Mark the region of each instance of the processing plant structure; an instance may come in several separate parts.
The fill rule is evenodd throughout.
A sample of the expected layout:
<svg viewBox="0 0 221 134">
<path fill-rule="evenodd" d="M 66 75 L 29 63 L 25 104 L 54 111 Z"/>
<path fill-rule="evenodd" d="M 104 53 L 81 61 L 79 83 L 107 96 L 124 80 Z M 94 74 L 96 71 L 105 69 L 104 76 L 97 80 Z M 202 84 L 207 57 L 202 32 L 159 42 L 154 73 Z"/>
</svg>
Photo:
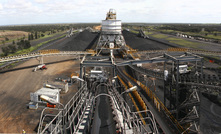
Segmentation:
<svg viewBox="0 0 221 134">
<path fill-rule="evenodd" d="M 220 90 L 220 86 L 210 85 L 204 81 L 203 67 L 204 63 L 203 58 L 199 55 L 208 54 L 214 55 L 214 52 L 208 51 L 187 49 L 185 48 L 172 48 L 165 50 L 156 50 L 138 51 L 127 46 L 122 31 L 122 25 L 120 20 L 116 20 L 116 10 L 110 9 L 106 16 L 106 19 L 101 21 L 101 28 L 98 40 L 93 50 L 81 51 L 69 51 L 45 50 L 30 54 L 13 57 L 9 57 L 1 58 L 0 62 L 6 62 L 52 55 L 61 56 L 68 55 L 79 56 L 80 64 L 80 68 L 79 75 L 72 75 L 70 82 L 78 81 L 79 85 L 78 90 L 74 96 L 69 100 L 67 104 L 61 104 L 59 98 L 59 89 L 54 89 L 48 83 L 47 87 L 52 89 L 43 89 L 31 94 L 32 100 L 36 100 L 35 103 L 30 103 L 30 108 L 36 109 L 38 103 L 47 101 L 54 106 L 49 109 L 54 109 L 56 114 L 52 115 L 44 115 L 44 109 L 42 112 L 37 133 L 42 134 L 48 133 L 57 134 L 87 133 L 98 134 L 108 133 L 137 134 L 159 134 L 163 133 L 167 134 L 174 133 L 200 133 L 200 125 L 199 121 L 200 117 L 200 92 L 211 92 Z M 155 86 L 156 78 L 160 80 L 162 85 L 162 89 L 161 93 L 156 92 L 156 89 L 150 90 L 149 85 Z M 161 64 L 161 70 L 151 70 L 142 66 L 147 63 L 152 64 Z M 140 32 L 144 39 L 150 38 L 141 30 Z M 50 120 L 44 120 L 46 116 L 51 116 Z M 53 89 L 53 93 L 45 93 Z M 216 52 L 215 55 L 220 55 L 221 53 Z M 149 79 L 150 83 L 144 83 Z M 67 93 L 67 88 L 63 90 Z M 48 100 L 47 95 L 51 95 Z M 195 67 L 190 69 L 189 66 Z"/>
<path fill-rule="evenodd" d="M 124 38 L 122 34 L 122 27 L 121 20 L 116 20 L 116 11 L 114 9 L 110 9 L 106 16 L 106 20 L 102 20 L 101 27 L 100 36 L 97 44 L 96 49 L 97 54 L 101 54 L 99 53 L 105 50 L 119 50 L 125 49 L 125 45 L 126 45 Z M 105 51 L 107 52 L 109 51 Z M 110 51 L 109 52 L 110 54 Z"/>
</svg>

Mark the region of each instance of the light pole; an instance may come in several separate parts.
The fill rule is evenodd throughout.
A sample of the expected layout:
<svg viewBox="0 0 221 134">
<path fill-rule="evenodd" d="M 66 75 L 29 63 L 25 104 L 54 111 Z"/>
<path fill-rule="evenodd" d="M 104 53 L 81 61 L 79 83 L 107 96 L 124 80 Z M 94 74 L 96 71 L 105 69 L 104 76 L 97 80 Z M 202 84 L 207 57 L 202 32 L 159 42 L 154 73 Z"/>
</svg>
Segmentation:
<svg viewBox="0 0 221 134">
<path fill-rule="evenodd" d="M 111 79 L 111 81 L 112 85 L 116 86 L 116 79 L 119 77 L 115 76 Z"/>
<path fill-rule="evenodd" d="M 153 118 L 149 117 L 145 117 L 145 118 L 150 120 L 152 122 L 154 129 L 154 130 L 156 133 L 157 134 L 158 134 L 158 131 L 155 120 L 153 113 L 149 110 L 138 112 L 132 112 L 131 113 L 130 108 L 127 103 L 123 100 L 122 96 L 125 92 L 126 93 L 137 90 L 137 86 L 134 86 L 126 90 L 120 94 L 116 91 L 116 88 L 114 88 L 115 90 L 115 95 L 118 96 L 119 100 L 122 100 L 118 102 L 120 102 L 123 103 L 121 102 L 125 103 L 125 106 L 121 104 L 121 108 L 120 109 L 124 111 L 127 111 L 129 114 L 127 121 L 129 121 L 129 125 L 127 126 L 132 127 L 134 123 L 135 125 L 136 123 L 134 122 L 139 120 L 135 119 L 136 115 L 136 113 L 146 112 L 150 112 L 150 113 L 152 117 Z M 112 84 L 116 83 L 115 82 L 115 77 L 112 81 Z M 127 116 L 127 113 L 123 112 L 122 116 L 125 117 L 125 113 Z M 125 130 L 125 123 L 123 123 L 124 127 L 124 132 Z M 132 114 L 132 118 L 131 116 L 130 114 Z M 116 94 L 117 93 L 119 94 Z"/>
<path fill-rule="evenodd" d="M 148 76 L 144 75 L 145 86 L 147 87 L 147 77 Z"/>
<path fill-rule="evenodd" d="M 84 82 L 84 80 L 82 78 L 76 77 L 76 79 L 81 81 Z M 73 77 L 72 76 L 72 78 L 73 78 Z"/>
<path fill-rule="evenodd" d="M 137 90 L 137 86 L 134 86 L 126 90 L 119 95 L 121 95 L 125 93 L 126 93 Z"/>
<path fill-rule="evenodd" d="M 72 76 L 71 79 L 75 79 L 76 79 L 82 82 L 85 82 L 87 88 L 87 81 L 83 80 L 85 79 L 80 78 L 77 76 Z M 80 82 L 80 87 L 82 85 Z M 71 81 L 72 81 L 73 80 L 71 80 Z"/>
<path fill-rule="evenodd" d="M 56 101 L 56 100 L 44 95 L 41 95 L 40 98 L 41 99 L 49 103 L 54 105 L 58 104 L 62 106 L 64 110 L 64 105 L 61 103 Z"/>
</svg>

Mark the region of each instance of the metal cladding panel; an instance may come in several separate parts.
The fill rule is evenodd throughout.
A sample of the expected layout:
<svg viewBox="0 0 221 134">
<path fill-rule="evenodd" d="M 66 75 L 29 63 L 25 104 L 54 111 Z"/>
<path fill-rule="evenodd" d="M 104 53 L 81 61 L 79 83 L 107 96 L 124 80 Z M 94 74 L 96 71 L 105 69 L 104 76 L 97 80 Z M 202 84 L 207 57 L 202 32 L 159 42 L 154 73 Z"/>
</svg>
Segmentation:
<svg viewBox="0 0 221 134">
<path fill-rule="evenodd" d="M 103 20 L 102 23 L 102 31 L 106 31 L 111 32 L 111 31 L 116 32 L 121 32 L 121 21 L 119 20 Z"/>
<path fill-rule="evenodd" d="M 103 25 L 102 30 L 121 30 L 121 26 L 110 26 L 112 27 L 108 26 L 104 26 Z"/>
<path fill-rule="evenodd" d="M 102 20 L 102 26 L 105 25 L 109 25 L 112 26 L 110 25 L 115 26 L 121 26 L 121 20 Z"/>
<path fill-rule="evenodd" d="M 107 31 L 102 30 L 102 34 L 104 35 L 108 35 L 112 34 L 110 35 L 116 34 L 117 35 L 122 34 L 121 31 L 122 30 L 113 30 L 115 31 L 111 30 L 105 30 Z"/>
</svg>

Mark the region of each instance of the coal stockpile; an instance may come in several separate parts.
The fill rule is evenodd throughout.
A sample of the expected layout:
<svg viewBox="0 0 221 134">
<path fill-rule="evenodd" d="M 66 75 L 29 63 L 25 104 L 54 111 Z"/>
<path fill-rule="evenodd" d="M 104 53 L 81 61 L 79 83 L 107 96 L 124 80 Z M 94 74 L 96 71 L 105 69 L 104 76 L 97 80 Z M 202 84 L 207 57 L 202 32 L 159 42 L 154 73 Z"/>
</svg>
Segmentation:
<svg viewBox="0 0 221 134">
<path fill-rule="evenodd" d="M 221 109 L 220 105 L 218 105 L 212 102 L 207 98 L 208 96 L 208 95 L 206 96 L 202 94 L 200 94 L 200 125 L 200 129 L 203 134 L 220 134 L 221 130 L 221 117 L 220 112 L 221 114 Z M 216 96 L 211 96 L 209 97 L 213 98 Z"/>
<path fill-rule="evenodd" d="M 85 30 L 82 32 L 78 33 L 75 35 L 69 38 L 66 38 L 64 41 L 57 43 L 45 48 L 46 49 L 57 49 L 61 51 L 83 51 L 90 48 L 96 41 L 98 38 L 98 34 L 96 33 L 92 33 L 86 30 Z"/>
<path fill-rule="evenodd" d="M 96 41 L 97 33 L 95 34 L 96 33 L 92 33 L 86 30 L 84 30 L 84 31 L 80 33 L 72 40 L 63 45 L 63 47 L 59 50 L 66 51 L 83 51 L 89 48 L 89 46 L 93 45 L 94 41 L 95 39 Z"/>
<path fill-rule="evenodd" d="M 123 35 L 127 45 L 128 45 L 134 49 L 138 49 L 139 51 L 146 50 L 155 50 L 166 49 L 170 47 L 172 47 L 165 44 L 161 43 L 151 40 L 142 38 L 137 36 L 137 35 L 125 30 L 123 32 Z"/>
</svg>

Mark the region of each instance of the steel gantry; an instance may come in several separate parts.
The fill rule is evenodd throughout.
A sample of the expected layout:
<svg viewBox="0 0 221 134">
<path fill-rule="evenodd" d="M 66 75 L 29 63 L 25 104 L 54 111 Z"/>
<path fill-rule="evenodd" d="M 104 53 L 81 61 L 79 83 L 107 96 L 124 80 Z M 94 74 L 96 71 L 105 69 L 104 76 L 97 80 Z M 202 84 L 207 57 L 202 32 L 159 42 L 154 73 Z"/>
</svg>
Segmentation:
<svg viewBox="0 0 221 134">
<path fill-rule="evenodd" d="M 182 83 L 181 75 L 179 69 L 181 65 L 190 63 L 190 62 L 195 64 L 194 74 L 199 74 L 199 78 L 203 76 L 203 58 L 197 55 L 187 52 L 171 52 L 169 53 L 164 53 L 163 56 L 146 60 L 134 60 L 117 63 L 117 66 L 124 66 L 128 65 L 137 71 L 153 77 L 159 78 L 164 81 L 164 105 L 168 104 L 167 103 L 167 100 L 169 100 L 169 108 L 174 115 L 177 121 L 183 126 L 184 124 L 191 127 L 187 129 L 194 131 L 192 132 L 198 131 L 199 119 L 199 102 L 200 102 L 198 95 L 198 90 L 187 90 L 183 84 Z M 146 71 L 140 67 L 136 67 L 137 64 L 150 63 L 164 63 L 164 73 L 166 69 L 169 69 L 169 74 L 165 80 L 165 74 L 163 73 L 158 73 L 151 71 Z M 193 100 L 191 104 L 190 102 L 192 101 L 186 101 L 191 99 L 192 98 L 197 98 L 199 99 Z M 171 64 L 169 68 L 167 68 L 167 63 Z M 198 70 L 198 65 L 199 61 L 201 63 L 199 68 Z M 182 93 L 187 92 L 184 94 Z M 193 89 L 195 88 L 190 88 Z"/>
<path fill-rule="evenodd" d="M 116 67 L 115 63 L 113 59 L 113 57 L 105 56 L 84 56 L 80 64 L 80 78 L 83 78 L 83 74 L 84 76 L 86 72 L 85 69 L 86 71 L 86 67 L 97 67 L 95 66 L 104 67 L 109 67 L 113 68 L 113 74 L 115 74 L 115 67 Z"/>
<path fill-rule="evenodd" d="M 147 60 L 137 60 L 125 61 L 116 63 L 116 62 L 113 56 L 89 56 L 85 55 L 82 60 L 80 64 L 80 78 L 86 77 L 86 67 L 95 67 L 95 66 L 112 68 L 113 72 L 112 73 L 115 77 L 117 72 L 116 69 L 117 66 L 124 66 L 129 65 L 133 67 L 132 65 L 140 64 L 145 63 L 153 63 L 164 62 L 164 71 L 168 67 L 167 63 L 173 64 L 172 65 L 167 79 L 163 79 L 166 77 L 163 75 L 153 74 L 151 75 L 159 77 L 164 80 L 165 85 L 164 86 L 164 99 L 165 99 L 164 103 L 165 105 L 168 97 L 176 99 L 169 99 L 169 103 L 174 106 L 169 109 L 176 112 L 175 116 L 178 122 L 181 124 L 189 125 L 189 129 L 192 129 L 193 131 L 197 131 L 198 121 L 199 116 L 198 111 L 198 107 L 199 101 L 198 93 L 196 89 L 188 91 L 188 95 L 185 95 L 185 100 L 180 100 L 179 97 L 180 93 L 184 91 L 181 87 L 182 84 L 179 71 L 179 65 L 185 62 L 193 62 L 196 64 L 196 68 L 195 72 L 199 71 L 197 67 L 197 62 L 201 62 L 201 66 L 203 65 L 203 61 L 202 57 L 189 53 L 177 53 L 166 53 L 162 56 L 154 58 Z M 65 121 L 68 126 L 66 124 L 65 128 L 72 132 L 76 132 L 82 124 L 79 122 L 73 122 L 75 119 L 79 121 L 85 116 L 76 114 L 80 111 L 72 110 L 74 111 L 63 110 L 65 111 L 63 116 L 61 111 L 61 115 L 54 117 L 61 121 L 59 122 Z M 124 103 L 118 93 L 115 89 L 112 89 L 113 100 L 116 100 L 115 103 L 118 103 L 120 110 L 126 110 L 122 112 L 123 121 L 128 122 L 134 121 L 132 126 L 138 126 L 142 127 L 142 124 L 141 124 L 135 120 L 140 120 L 137 115 L 131 115 L 132 113 L 128 112 L 127 108 L 121 106 L 125 104 Z M 85 96 L 92 95 L 88 91 L 85 86 L 84 92 L 85 97 L 89 101 L 82 104 L 84 104 L 82 109 L 80 105 L 78 109 L 82 110 L 86 110 L 89 105 L 87 104 L 91 103 L 90 99 L 92 99 L 91 96 L 87 97 Z M 141 132 L 146 128 L 138 130 L 136 127 L 132 130 Z M 135 70 L 142 72 L 144 70 L 138 70 L 138 67 L 134 66 Z M 45 128 L 48 130 L 50 127 L 54 128 L 53 124 Z M 182 114 L 183 110 L 190 111 L 187 113 L 183 113 Z M 201 67 L 199 73 L 203 74 Z M 75 113 L 76 117 L 71 115 L 71 113 Z M 65 120 L 59 117 L 65 116 Z M 146 73 L 150 76 L 150 71 Z M 57 124 L 56 130 L 60 124 Z M 133 120 L 132 121 L 132 117 L 137 119 Z M 82 81 L 81 87 L 84 85 Z M 128 119 L 128 115 L 132 116 Z M 130 129 L 130 125 L 126 127 Z M 194 125 L 196 129 L 192 128 Z M 41 132 L 46 131 L 45 129 Z M 172 100 L 175 102 L 173 104 Z M 159 103 L 159 104 L 163 105 L 164 104 Z M 70 113 L 66 115 L 65 113 Z M 158 98 L 157 102 L 159 102 Z M 164 108 L 163 106 L 160 108 Z"/>
<path fill-rule="evenodd" d="M 161 54 L 173 52 L 187 52 L 200 55 L 206 55 L 217 56 L 221 56 L 221 52 L 219 51 L 214 51 L 200 50 L 196 49 L 184 48 L 167 48 L 169 49 L 159 50 L 151 50 L 139 51 L 135 51 L 132 53 L 145 54 L 152 54 L 156 53 Z"/>
</svg>

